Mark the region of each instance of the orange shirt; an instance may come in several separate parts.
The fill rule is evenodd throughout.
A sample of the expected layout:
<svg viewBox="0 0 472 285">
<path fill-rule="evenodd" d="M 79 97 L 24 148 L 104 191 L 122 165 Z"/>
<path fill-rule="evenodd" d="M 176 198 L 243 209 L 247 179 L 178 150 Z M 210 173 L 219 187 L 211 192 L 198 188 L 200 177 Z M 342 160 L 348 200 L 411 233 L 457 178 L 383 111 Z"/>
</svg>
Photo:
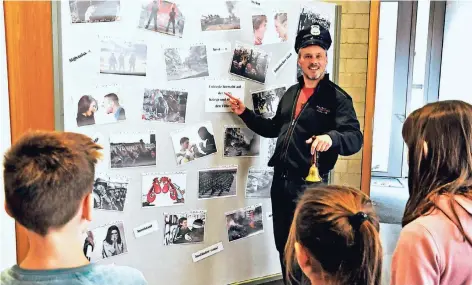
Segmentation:
<svg viewBox="0 0 472 285">
<path fill-rule="evenodd" d="M 298 98 L 295 111 L 295 117 L 293 118 L 297 118 L 302 109 L 304 105 L 313 94 L 315 88 L 311 88 L 303 87 Z"/>
</svg>

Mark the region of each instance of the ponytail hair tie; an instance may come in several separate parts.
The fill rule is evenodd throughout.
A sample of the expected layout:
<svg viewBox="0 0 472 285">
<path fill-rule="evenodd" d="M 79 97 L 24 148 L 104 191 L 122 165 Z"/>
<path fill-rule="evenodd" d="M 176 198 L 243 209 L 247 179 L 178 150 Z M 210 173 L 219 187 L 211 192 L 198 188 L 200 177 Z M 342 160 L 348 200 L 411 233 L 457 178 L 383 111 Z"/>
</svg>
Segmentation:
<svg viewBox="0 0 472 285">
<path fill-rule="evenodd" d="M 353 215 L 349 216 L 349 218 L 348 218 L 351 225 L 356 231 L 359 230 L 360 227 L 364 221 L 368 220 L 368 215 L 364 212 L 361 211 Z"/>
</svg>

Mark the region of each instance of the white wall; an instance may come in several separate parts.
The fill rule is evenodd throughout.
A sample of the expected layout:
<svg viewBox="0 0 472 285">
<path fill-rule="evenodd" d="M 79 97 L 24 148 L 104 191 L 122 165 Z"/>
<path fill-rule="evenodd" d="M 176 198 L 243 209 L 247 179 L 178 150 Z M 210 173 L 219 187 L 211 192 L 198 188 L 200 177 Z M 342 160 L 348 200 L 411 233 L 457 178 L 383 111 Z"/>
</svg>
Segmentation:
<svg viewBox="0 0 472 285">
<path fill-rule="evenodd" d="M 472 2 L 468 1 L 448 1 L 446 9 L 442 65 L 441 70 L 440 91 L 439 100 L 445 100 L 456 99 L 465 101 L 472 104 L 472 90 L 463 87 L 467 86 L 470 81 L 470 66 L 472 66 L 472 55 L 470 52 L 472 49 L 472 39 L 469 34 L 461 31 L 463 29 L 469 29 L 472 25 Z"/>
<path fill-rule="evenodd" d="M 3 154 L 10 145 L 11 140 L 10 129 L 9 107 L 8 92 L 8 84 L 6 60 L 5 35 L 4 21 L 3 0 L 0 0 L 0 133 L 0 150 L 2 165 L 2 172 L 0 180 L 0 252 L 0 271 L 16 263 L 16 249 L 14 221 L 7 215 L 3 209 L 4 201 L 3 164 Z"/>
</svg>

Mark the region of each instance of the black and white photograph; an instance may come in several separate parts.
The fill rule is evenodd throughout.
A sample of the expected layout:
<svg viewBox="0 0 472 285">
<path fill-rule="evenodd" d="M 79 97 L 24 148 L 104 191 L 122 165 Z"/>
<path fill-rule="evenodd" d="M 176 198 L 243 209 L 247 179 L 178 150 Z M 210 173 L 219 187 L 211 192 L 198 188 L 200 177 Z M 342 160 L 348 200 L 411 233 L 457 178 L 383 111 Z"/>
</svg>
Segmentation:
<svg viewBox="0 0 472 285">
<path fill-rule="evenodd" d="M 240 15 L 239 11 L 240 1 L 227 1 L 223 2 L 213 1 L 215 2 L 205 5 L 205 13 L 201 17 L 201 31 L 220 31 L 237 30 L 241 29 L 240 20 Z"/>
<path fill-rule="evenodd" d="M 166 67 L 167 80 L 170 81 L 209 76 L 206 45 L 197 45 L 184 48 L 167 48 L 164 52 Z"/>
<path fill-rule="evenodd" d="M 94 262 L 127 253 L 128 251 L 123 222 L 119 221 L 87 231 L 83 236 L 84 242 L 83 251 L 85 256 L 90 262 Z"/>
<path fill-rule="evenodd" d="M 323 27 L 328 30 L 330 30 L 332 19 L 327 15 L 323 6 L 324 3 L 316 3 L 316 7 L 315 4 L 302 7 L 299 18 L 299 21 L 297 29 L 297 33 L 302 30 L 309 28 L 313 25 L 319 25 Z"/>
<path fill-rule="evenodd" d="M 259 156 L 260 150 L 261 139 L 259 135 L 255 134 L 253 131 L 246 127 L 232 126 L 226 126 L 224 134 L 224 157 L 255 157 Z"/>
<path fill-rule="evenodd" d="M 249 45 L 238 43 L 234 51 L 230 68 L 230 74 L 260 83 L 264 84 L 266 80 L 267 69 L 270 61 L 270 54 L 262 50 L 257 49 Z"/>
<path fill-rule="evenodd" d="M 156 147 L 157 149 L 155 131 L 147 131 L 149 132 L 135 133 L 131 132 L 127 133 L 115 133 L 110 135 L 110 156 L 111 168 L 115 169 L 133 167 L 156 166 Z"/>
<path fill-rule="evenodd" d="M 171 137 L 173 144 L 177 165 L 182 165 L 216 153 L 217 150 L 212 123 L 208 121 L 187 126 L 180 130 L 171 133 Z"/>
<path fill-rule="evenodd" d="M 127 103 L 122 92 L 120 87 L 115 85 L 110 85 L 108 86 L 101 86 L 87 92 L 80 94 L 74 101 L 74 105 L 77 105 L 76 122 L 78 127 L 121 122 L 126 120 Z"/>
<path fill-rule="evenodd" d="M 200 170 L 199 173 L 199 178 L 198 199 L 207 199 L 227 197 L 236 196 L 237 188 L 236 180 L 237 178 L 237 166 L 232 166 L 230 167 L 214 169 Z"/>
<path fill-rule="evenodd" d="M 263 223 L 262 203 L 256 205 L 250 206 L 243 208 L 230 212 L 225 213 L 226 217 L 226 225 L 228 233 L 228 238 L 229 242 L 232 242 L 241 239 L 250 237 L 264 232 Z"/>
<path fill-rule="evenodd" d="M 171 173 L 142 173 L 142 206 L 143 208 L 171 206 L 178 205 L 182 205 L 185 203 L 186 189 L 186 172 L 175 172 Z"/>
<path fill-rule="evenodd" d="M 110 211 L 118 211 L 122 212 L 124 209 L 128 189 L 129 185 L 129 178 L 115 175 L 110 175 L 103 173 L 96 173 L 95 179 L 92 192 L 94 201 L 94 209 Z"/>
<path fill-rule="evenodd" d="M 116 38 L 101 38 L 100 63 L 100 73 L 103 74 L 127 75 L 134 76 L 146 76 L 147 54 L 147 44 L 140 42 L 134 42 Z"/>
<path fill-rule="evenodd" d="M 202 210 L 200 211 L 193 211 L 177 213 L 164 213 L 164 245 L 192 244 L 203 243 L 205 238 L 206 211 Z"/>
<path fill-rule="evenodd" d="M 260 168 L 250 167 L 249 170 L 248 175 L 245 192 L 245 198 L 270 198 L 270 189 L 272 184 L 274 172 L 273 168 L 265 167 L 267 168 Z"/>
<path fill-rule="evenodd" d="M 380 222 L 390 224 L 402 224 L 402 220 L 406 204 L 409 197 L 408 187 L 406 179 L 386 178 L 377 178 L 372 180 L 370 188 L 370 197 L 373 202 L 375 210 L 380 220 Z"/>
<path fill-rule="evenodd" d="M 145 30 L 157 32 L 168 35 L 182 38 L 185 24 L 185 18 L 179 6 L 175 2 L 159 0 L 141 0 L 141 9 L 138 27 Z"/>
<path fill-rule="evenodd" d="M 262 138 L 261 143 L 261 164 L 267 166 L 267 165 L 269 161 L 272 157 L 275 151 L 277 140 L 276 138 Z"/>
<path fill-rule="evenodd" d="M 72 23 L 88 23 L 107 22 L 111 22 L 118 21 L 120 17 L 120 0 L 102 0 L 98 1 L 86 0 L 69 0 L 69 4 L 71 15 L 71 19 Z"/>
<path fill-rule="evenodd" d="M 288 18 L 287 13 L 280 12 L 278 13 L 268 13 L 253 15 L 252 18 L 253 38 L 254 45 L 259 45 L 272 44 L 277 43 L 286 42 L 288 38 Z"/>
<path fill-rule="evenodd" d="M 282 97 L 286 91 L 286 86 L 274 88 L 253 92 L 251 93 L 253 101 L 254 111 L 256 114 L 260 115 L 265 118 L 272 118 L 275 116 L 278 104 Z"/>
<path fill-rule="evenodd" d="M 187 106 L 188 92 L 176 90 L 154 89 L 145 89 L 144 94 L 142 119 L 146 121 L 153 121 L 175 123 L 185 123 Z"/>
</svg>

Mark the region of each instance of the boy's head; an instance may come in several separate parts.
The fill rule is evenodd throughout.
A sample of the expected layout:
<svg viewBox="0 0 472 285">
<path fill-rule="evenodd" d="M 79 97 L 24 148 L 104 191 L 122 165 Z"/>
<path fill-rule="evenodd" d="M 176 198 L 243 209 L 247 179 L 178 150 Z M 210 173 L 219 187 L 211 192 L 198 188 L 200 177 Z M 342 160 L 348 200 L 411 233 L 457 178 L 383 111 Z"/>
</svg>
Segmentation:
<svg viewBox="0 0 472 285">
<path fill-rule="evenodd" d="M 93 199 L 89 198 L 92 191 L 94 180 L 95 165 L 101 156 L 100 151 L 101 147 L 93 142 L 91 138 L 81 134 L 64 132 L 53 132 L 38 131 L 27 133 L 16 142 L 5 155 L 4 160 L 5 206 L 8 213 L 18 222 L 29 230 L 44 236 L 52 229 L 60 229 L 76 217 L 81 221 L 84 216 L 83 212 L 87 211 L 86 220 L 90 217 L 91 203 Z"/>
</svg>

